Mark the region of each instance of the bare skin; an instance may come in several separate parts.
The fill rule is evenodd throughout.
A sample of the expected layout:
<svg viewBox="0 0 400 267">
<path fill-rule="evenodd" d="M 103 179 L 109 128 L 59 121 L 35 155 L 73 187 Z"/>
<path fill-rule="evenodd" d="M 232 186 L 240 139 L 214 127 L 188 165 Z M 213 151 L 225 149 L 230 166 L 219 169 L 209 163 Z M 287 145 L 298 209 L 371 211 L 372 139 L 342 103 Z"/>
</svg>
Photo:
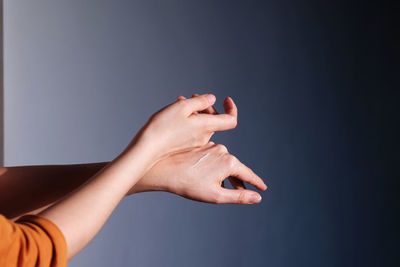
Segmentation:
<svg viewBox="0 0 400 267">
<path fill-rule="evenodd" d="M 261 202 L 261 196 L 257 192 L 245 189 L 243 185 L 231 181 L 234 189 L 225 189 L 222 182 L 228 177 L 235 178 L 253 185 L 258 189 L 263 191 L 268 188 L 261 179 L 249 168 L 240 162 L 237 158 L 230 154 L 225 146 L 211 142 L 200 148 L 195 148 L 190 151 L 176 154 L 165 160 L 161 161 L 150 170 L 143 178 L 147 184 L 154 184 L 156 188 L 176 194 L 192 200 L 213 203 L 255 204 Z M 132 189 L 129 193 L 133 193 L 137 190 L 141 190 L 141 184 Z"/>
<path fill-rule="evenodd" d="M 88 243 L 99 230 L 122 197 L 128 194 L 152 190 L 163 190 L 178 194 L 191 199 L 215 203 L 255 203 L 261 201 L 258 193 L 245 189 L 239 184 L 233 184 L 238 190 L 229 190 L 221 187 L 222 181 L 227 177 L 232 175 L 251 183 L 262 190 L 267 189 L 262 180 L 227 152 L 226 148 L 208 142 L 214 131 L 231 129 L 236 126 L 237 111 L 233 101 L 227 100 L 227 105 L 233 107 L 225 114 L 216 115 L 205 112 L 214 102 L 216 98 L 205 96 L 197 96 L 192 99 L 172 104 L 155 114 L 121 154 L 111 162 L 105 163 L 56 166 L 36 166 L 3 168 L 0 190 L 13 183 L 10 177 L 27 175 L 27 167 L 34 171 L 32 176 L 39 177 L 51 188 L 59 188 L 45 198 L 40 198 L 28 208 L 24 208 L 23 201 L 17 203 L 15 209 L 9 208 L 8 217 L 18 216 L 29 210 L 51 206 L 38 214 L 53 221 L 60 228 L 67 240 L 69 258 L 73 256 Z M 61 177 L 55 175 L 67 172 L 75 177 L 72 181 L 58 182 L 50 181 L 49 177 Z M 9 193 L 4 195 L 1 202 L 11 199 L 17 195 Z M 51 204 L 59 199 L 55 205 Z M 215 169 L 214 173 L 209 171 Z"/>
<path fill-rule="evenodd" d="M 0 212 L 8 218 L 15 220 L 20 216 L 28 214 L 36 214 L 43 210 L 79 187 L 86 182 L 95 174 L 107 165 L 110 162 L 98 162 L 100 163 L 57 165 L 42 165 L 28 166 L 0 167 Z M 163 190 L 177 193 L 173 186 L 165 183 L 165 179 L 167 175 L 161 175 L 160 174 L 170 173 L 158 168 L 150 172 L 158 178 L 156 179 L 147 174 L 134 185 L 129 194 L 148 191 Z M 231 98 L 226 98 L 223 103 L 226 114 L 230 114 L 237 118 L 237 109 Z M 228 178 L 235 189 L 244 189 L 245 187 L 242 181 L 232 176 Z M 177 170 L 177 166 L 173 166 L 174 158 L 170 158 L 161 166 L 172 166 L 172 170 Z M 212 105 L 199 113 L 218 114 Z M 182 95 L 176 100 L 179 101 L 185 99 Z M 187 158 L 189 161 L 192 154 L 188 153 Z M 199 96 L 197 93 L 191 96 L 194 97 Z M 211 199 L 206 202 L 213 202 Z"/>
<path fill-rule="evenodd" d="M 245 189 L 243 182 L 236 177 L 235 170 L 240 163 L 228 152 L 226 147 L 211 142 L 202 148 L 195 148 L 189 151 L 174 154 L 159 162 L 148 171 L 129 191 L 126 195 L 150 191 L 165 191 L 185 197 L 189 199 L 211 203 L 253 204 L 250 200 L 251 195 L 247 195 L 248 192 L 241 192 L 234 198 L 226 199 L 218 195 L 223 180 L 228 177 L 234 189 Z M 0 212 L 7 217 L 15 219 L 22 215 L 38 213 L 78 188 L 110 162 L 100 162 L 100 163 L 61 165 L 28 166 L 6 167 L 0 168 Z M 244 167 L 245 172 L 241 178 L 245 181 L 254 175 L 250 169 Z M 264 190 L 264 186 L 259 184 L 258 189 Z M 254 192 L 255 197 L 260 198 L 258 193 Z M 220 153 L 227 154 L 220 157 Z M 236 183 L 237 179 L 242 183 Z M 11 187 L 15 190 L 7 190 Z"/>
<path fill-rule="evenodd" d="M 77 189 L 101 169 L 109 162 L 99 162 L 101 163 L 58 165 L 46 165 L 26 166 L 4 167 L 0 168 L 0 213 L 10 219 L 15 219 L 21 215 L 30 214 L 35 214 L 62 198 L 69 193 Z"/>
</svg>

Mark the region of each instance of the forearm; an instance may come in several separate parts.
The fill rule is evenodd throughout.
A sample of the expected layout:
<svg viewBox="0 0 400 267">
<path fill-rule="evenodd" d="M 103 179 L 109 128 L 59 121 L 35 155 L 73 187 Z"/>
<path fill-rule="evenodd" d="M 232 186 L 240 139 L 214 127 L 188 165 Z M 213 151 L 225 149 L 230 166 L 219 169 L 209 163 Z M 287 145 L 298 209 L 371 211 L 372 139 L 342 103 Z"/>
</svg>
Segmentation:
<svg viewBox="0 0 400 267">
<path fill-rule="evenodd" d="M 10 219 L 28 213 L 35 213 L 34 211 L 50 205 L 82 185 L 91 177 L 107 164 L 107 162 L 99 162 L 101 163 L 58 165 L 46 165 L 26 166 L 4 167 L 0 169 L 0 212 Z"/>
<path fill-rule="evenodd" d="M 58 226 L 63 233 L 67 242 L 69 259 L 79 251 L 95 236 L 121 199 L 125 196 L 129 189 L 141 178 L 151 165 L 151 156 L 146 155 L 145 151 L 135 149 L 128 154 L 124 154 L 107 165 L 78 190 L 69 195 L 64 199 L 40 213 L 38 215 L 48 218 Z"/>
<path fill-rule="evenodd" d="M 0 213 L 10 219 L 14 218 L 27 214 L 36 214 L 48 207 L 78 188 L 110 162 L 100 162 L 98 163 L 60 165 L 47 165 L 25 166 L 6 167 L 0 168 Z M 151 175 L 145 175 L 144 179 L 141 179 L 129 190 L 128 195 L 147 191 L 165 190 L 161 177 L 154 177 Z"/>
</svg>

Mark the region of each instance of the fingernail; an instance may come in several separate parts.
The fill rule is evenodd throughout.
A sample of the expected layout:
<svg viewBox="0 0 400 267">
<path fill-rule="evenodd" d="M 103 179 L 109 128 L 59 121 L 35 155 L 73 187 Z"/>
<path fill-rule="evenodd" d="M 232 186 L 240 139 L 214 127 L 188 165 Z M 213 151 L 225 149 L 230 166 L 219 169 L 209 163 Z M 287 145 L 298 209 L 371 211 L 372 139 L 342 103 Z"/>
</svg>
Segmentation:
<svg viewBox="0 0 400 267">
<path fill-rule="evenodd" d="M 255 203 L 259 203 L 261 200 L 262 199 L 260 195 L 256 194 L 252 194 L 250 197 L 250 203 L 255 204 Z"/>
<path fill-rule="evenodd" d="M 210 94 L 208 94 L 207 97 L 210 104 L 213 104 L 215 102 L 216 98 L 214 95 Z"/>
</svg>

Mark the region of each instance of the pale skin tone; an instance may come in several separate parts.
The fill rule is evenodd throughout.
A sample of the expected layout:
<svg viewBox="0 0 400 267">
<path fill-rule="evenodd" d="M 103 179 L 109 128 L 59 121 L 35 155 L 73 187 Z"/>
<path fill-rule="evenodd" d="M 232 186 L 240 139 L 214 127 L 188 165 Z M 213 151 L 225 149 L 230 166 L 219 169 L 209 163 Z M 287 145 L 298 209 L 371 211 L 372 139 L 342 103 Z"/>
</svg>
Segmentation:
<svg viewBox="0 0 400 267">
<path fill-rule="evenodd" d="M 0 169 L 0 211 L 10 218 L 19 216 L 29 212 L 48 218 L 60 228 L 67 240 L 69 259 L 85 246 L 99 230 L 118 203 L 125 196 L 134 193 L 155 190 L 162 190 L 177 194 L 190 199 L 213 203 L 239 203 L 244 204 L 257 203 L 262 199 L 257 192 L 245 189 L 241 179 L 264 191 L 266 187 L 261 179 L 229 153 L 224 146 L 214 144 L 208 140 L 215 131 L 228 130 L 236 126 L 237 109 L 232 100 L 228 98 L 224 103 L 226 114 L 217 114 L 212 106 L 216 100 L 213 96 L 195 96 L 190 99 L 178 98 L 177 102 L 168 106 L 154 115 L 120 155 L 111 162 L 71 165 L 37 166 L 9 167 Z M 226 177 L 230 177 L 234 189 L 226 189 L 221 185 Z M 23 181 L 31 181 L 30 187 L 21 185 Z M 24 197 L 31 190 L 30 198 Z M 12 187 L 12 191 L 5 189 Z"/>
</svg>

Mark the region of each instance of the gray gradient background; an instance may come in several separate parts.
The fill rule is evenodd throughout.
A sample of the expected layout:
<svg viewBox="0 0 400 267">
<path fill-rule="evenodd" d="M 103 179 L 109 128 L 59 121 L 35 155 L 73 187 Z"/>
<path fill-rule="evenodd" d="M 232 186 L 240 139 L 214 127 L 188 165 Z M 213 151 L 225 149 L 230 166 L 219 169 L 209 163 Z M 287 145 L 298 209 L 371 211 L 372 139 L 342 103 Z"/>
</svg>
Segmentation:
<svg viewBox="0 0 400 267">
<path fill-rule="evenodd" d="M 252 206 L 216 205 L 192 202 L 167 193 L 143 193 L 123 200 L 96 238 L 70 262 L 70 266 L 389 266 L 390 261 L 386 254 L 394 249 L 385 231 L 392 223 L 384 207 L 390 202 L 388 185 L 395 176 L 390 167 L 397 162 L 391 157 L 388 138 L 396 135 L 391 130 L 398 97 L 397 63 L 387 58 L 394 43 L 390 28 L 395 12 L 384 4 L 342 4 L 316 1 L 51 1 L 5 0 L 4 5 L 4 107 L 5 165 L 82 163 L 111 160 L 121 151 L 151 114 L 181 94 L 212 92 L 216 94 L 219 105 L 225 96 L 233 96 L 239 108 L 239 125 L 234 131 L 216 134 L 214 141 L 226 144 L 232 153 L 256 171 L 269 186 L 261 204 Z"/>
</svg>

